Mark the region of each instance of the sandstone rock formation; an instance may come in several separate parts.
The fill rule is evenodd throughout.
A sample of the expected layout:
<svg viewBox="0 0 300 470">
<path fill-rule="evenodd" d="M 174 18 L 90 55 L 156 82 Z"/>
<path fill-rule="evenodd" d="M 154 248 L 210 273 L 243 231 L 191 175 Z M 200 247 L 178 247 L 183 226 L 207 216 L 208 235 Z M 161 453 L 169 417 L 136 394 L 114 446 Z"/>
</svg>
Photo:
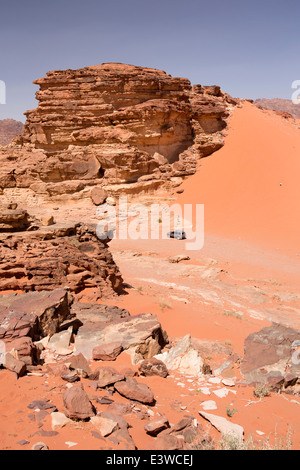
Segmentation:
<svg viewBox="0 0 300 470">
<path fill-rule="evenodd" d="M 36 95 L 39 102 L 37 109 L 26 112 L 27 120 L 22 134 L 14 139 L 8 150 L 0 150 L 0 188 L 29 188 L 37 193 L 50 196 L 81 191 L 86 187 L 104 186 L 110 194 L 117 190 L 117 185 L 121 184 L 123 191 L 149 190 L 164 182 L 170 182 L 170 178 L 186 176 L 195 172 L 197 160 L 212 153 L 223 145 L 221 133 L 226 126 L 226 119 L 231 109 L 237 102 L 221 91 L 219 86 L 192 86 L 187 78 L 175 78 L 159 70 L 115 63 L 107 63 L 75 70 L 59 70 L 47 73 L 47 77 L 34 81 L 40 88 Z"/>
<path fill-rule="evenodd" d="M 88 319 L 79 330 L 75 341 L 76 351 L 80 352 L 85 355 L 88 359 L 92 359 L 94 348 L 101 346 L 109 345 L 113 342 L 117 341 L 122 348 L 131 356 L 132 363 L 137 363 L 142 360 L 158 354 L 168 341 L 166 332 L 162 330 L 161 325 L 158 321 L 156 316 L 149 314 L 140 314 L 132 316 L 127 316 L 123 318 L 116 317 L 105 322 L 103 317 L 96 321 Z"/>
<path fill-rule="evenodd" d="M 99 288 L 99 295 L 105 296 L 121 290 L 122 286 L 122 278 L 118 269 L 114 262 L 105 242 L 98 239 L 95 233 L 95 227 L 89 225 L 71 224 L 42 227 L 34 223 L 30 226 L 29 217 L 25 210 L 3 210 L 0 216 L 0 290 L 10 289 L 28 291 L 51 290 L 62 286 L 67 287 L 74 292 L 78 292 L 87 287 Z"/>
<path fill-rule="evenodd" d="M 5 120 L 0 120 L 0 146 L 4 146 L 10 143 L 14 137 L 15 137 L 22 132 L 23 128 L 23 123 L 19 121 L 17 121 L 13 119 L 3 119 Z"/>
<path fill-rule="evenodd" d="M 124 375 L 118 373 L 114 368 L 108 367 L 100 367 L 97 371 L 98 378 L 97 381 L 97 387 L 100 388 L 104 388 L 109 385 L 115 384 L 117 382 L 124 380 Z"/>
<path fill-rule="evenodd" d="M 112 305 L 96 304 L 87 303 L 81 302 L 73 302 L 71 309 L 72 313 L 84 324 L 89 324 L 91 331 L 95 329 L 95 325 L 101 324 L 102 329 L 106 325 L 103 325 L 110 322 L 113 320 L 129 317 L 130 315 L 129 311 Z"/>
<path fill-rule="evenodd" d="M 180 339 L 176 345 L 169 350 L 157 355 L 156 358 L 161 361 L 165 364 L 168 370 L 178 370 L 182 373 L 193 375 L 197 376 L 202 374 L 204 363 L 203 359 L 197 350 L 193 347 L 191 337 L 190 335 L 186 335 L 186 336 Z"/>
</svg>

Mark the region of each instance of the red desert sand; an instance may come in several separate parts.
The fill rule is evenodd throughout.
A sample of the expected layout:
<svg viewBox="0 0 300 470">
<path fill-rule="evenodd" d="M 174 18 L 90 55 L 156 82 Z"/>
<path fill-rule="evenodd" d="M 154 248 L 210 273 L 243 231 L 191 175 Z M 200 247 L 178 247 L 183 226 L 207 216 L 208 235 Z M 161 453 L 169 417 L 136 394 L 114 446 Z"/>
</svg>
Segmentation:
<svg viewBox="0 0 300 470">
<path fill-rule="evenodd" d="M 264 247 L 295 255 L 299 251 L 300 231 L 300 186 L 299 182 L 300 166 L 299 150 L 300 146 L 300 134 L 298 129 L 274 113 L 260 110 L 247 102 L 242 107 L 235 110 L 230 122 L 228 135 L 225 139 L 225 146 L 211 156 L 201 160 L 199 171 L 185 181 L 182 187 L 185 191 L 179 198 L 179 203 L 201 203 L 205 205 L 205 233 L 254 243 Z"/>
</svg>

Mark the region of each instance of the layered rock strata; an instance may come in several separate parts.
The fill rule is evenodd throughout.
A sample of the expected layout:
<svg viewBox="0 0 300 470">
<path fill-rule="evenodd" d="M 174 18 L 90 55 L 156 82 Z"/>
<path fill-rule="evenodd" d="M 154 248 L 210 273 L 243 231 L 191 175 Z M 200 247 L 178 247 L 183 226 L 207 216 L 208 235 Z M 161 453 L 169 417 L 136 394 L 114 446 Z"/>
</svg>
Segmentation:
<svg viewBox="0 0 300 470">
<path fill-rule="evenodd" d="M 122 290 L 122 278 L 118 268 L 115 264 L 106 242 L 98 239 L 93 225 L 73 224 L 56 224 L 45 227 L 33 223 L 28 226 L 28 214 L 21 210 L 5 210 L 0 217 L 0 290 L 13 290 L 32 291 L 51 290 L 60 287 L 67 287 L 72 292 L 77 293 L 86 288 L 95 288 L 100 296 L 109 296 Z"/>
<path fill-rule="evenodd" d="M 0 151 L 0 188 L 29 188 L 36 193 L 50 196 L 81 191 L 88 186 L 115 187 L 119 185 L 133 185 L 132 190 L 151 190 L 175 177 L 182 177 L 195 173 L 198 158 L 209 155 L 223 145 L 222 131 L 226 128 L 226 120 L 231 108 L 238 103 L 216 86 L 191 85 L 187 78 L 175 78 L 159 70 L 115 63 L 108 63 L 75 70 L 59 70 L 47 73 L 47 77 L 34 81 L 41 88 L 36 94 L 39 104 L 37 109 L 25 112 L 27 120 L 22 134 L 14 139 L 10 147 Z"/>
</svg>

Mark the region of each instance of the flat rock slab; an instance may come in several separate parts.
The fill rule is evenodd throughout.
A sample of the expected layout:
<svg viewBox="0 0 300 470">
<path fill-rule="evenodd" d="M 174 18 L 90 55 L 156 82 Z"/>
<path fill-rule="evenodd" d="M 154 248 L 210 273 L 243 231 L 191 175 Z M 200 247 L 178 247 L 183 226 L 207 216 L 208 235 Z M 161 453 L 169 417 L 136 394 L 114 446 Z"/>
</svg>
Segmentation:
<svg viewBox="0 0 300 470">
<path fill-rule="evenodd" d="M 91 359 L 93 355 L 93 349 L 97 346 L 101 346 L 115 342 L 117 342 L 131 355 L 133 364 L 143 359 L 151 357 L 159 353 L 166 342 L 166 335 L 162 330 L 160 324 L 155 316 L 150 314 L 141 314 L 134 316 L 130 316 L 113 320 L 106 325 L 102 322 L 86 324 L 81 327 L 75 340 L 75 345 L 76 351 L 83 353 L 87 359 Z"/>
<path fill-rule="evenodd" d="M 115 384 L 117 382 L 124 380 L 124 375 L 118 373 L 114 368 L 108 367 L 102 367 L 104 368 L 100 368 L 96 371 L 100 374 L 98 374 L 97 387 L 100 388 L 105 388 L 106 386 Z"/>
<path fill-rule="evenodd" d="M 125 309 L 120 308 L 116 306 L 90 303 L 78 302 L 74 302 L 71 307 L 71 312 L 84 324 L 89 324 L 108 323 L 112 321 L 130 316 L 130 313 Z"/>
<path fill-rule="evenodd" d="M 211 423 L 222 435 L 227 436 L 229 435 L 234 437 L 238 439 L 238 440 L 242 442 L 243 441 L 244 431 L 243 427 L 237 424 L 233 423 L 222 417 L 213 414 L 207 413 L 203 411 L 199 411 L 200 415 Z"/>
<path fill-rule="evenodd" d="M 67 330 L 56 333 L 51 337 L 47 345 L 47 348 L 55 351 L 57 354 L 62 355 L 67 355 L 72 353 L 69 349 L 70 344 L 73 332 L 73 328 L 72 326 L 67 329 Z"/>
<path fill-rule="evenodd" d="M 216 410 L 217 409 L 217 405 L 215 401 L 211 400 L 209 400 L 202 402 L 201 405 L 204 411 L 212 410 Z"/>
<path fill-rule="evenodd" d="M 117 391 L 123 396 L 129 399 L 133 400 L 138 401 L 145 404 L 154 404 L 154 395 L 152 391 L 146 384 L 139 383 L 134 379 L 128 377 L 125 381 L 117 382 L 114 386 Z"/>
<path fill-rule="evenodd" d="M 161 418 L 149 421 L 144 427 L 144 428 L 147 433 L 148 434 L 154 436 L 158 435 L 160 432 L 169 427 L 169 423 L 167 418 L 165 417 L 161 417 Z"/>
<path fill-rule="evenodd" d="M 57 410 L 56 406 L 52 404 L 49 400 L 34 400 L 36 401 L 32 401 L 28 406 L 29 410 L 30 409 L 49 410 L 53 412 Z"/>
<path fill-rule="evenodd" d="M 95 347 L 92 352 L 93 356 L 93 360 L 112 361 L 114 361 L 121 352 L 122 352 L 123 348 L 122 344 L 119 342 L 111 342 L 113 343 L 109 343 Z"/>
</svg>

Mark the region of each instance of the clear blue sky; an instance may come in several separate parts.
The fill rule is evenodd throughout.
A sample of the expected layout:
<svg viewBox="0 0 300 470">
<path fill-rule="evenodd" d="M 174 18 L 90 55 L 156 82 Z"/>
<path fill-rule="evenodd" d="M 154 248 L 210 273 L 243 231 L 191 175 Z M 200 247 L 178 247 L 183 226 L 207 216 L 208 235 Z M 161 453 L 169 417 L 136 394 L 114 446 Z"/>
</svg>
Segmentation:
<svg viewBox="0 0 300 470">
<path fill-rule="evenodd" d="M 79 0 L 54 0 L 45 2 L 40 0 L 11 0 L 0 4 L 0 58 L 0 80 L 6 81 L 7 105 L 0 105 L 0 119 L 9 117 L 24 121 L 23 111 L 36 108 L 35 93 L 39 88 L 32 84 L 33 80 L 44 76 L 48 70 L 76 68 L 108 62 L 120 62 L 162 69 L 174 76 L 187 77 L 192 83 L 209 84 L 219 84 L 223 90 L 236 97 L 247 98 L 271 97 L 292 98 L 291 82 L 300 79 L 300 2 L 296 0 L 180 0 Z"/>
</svg>

